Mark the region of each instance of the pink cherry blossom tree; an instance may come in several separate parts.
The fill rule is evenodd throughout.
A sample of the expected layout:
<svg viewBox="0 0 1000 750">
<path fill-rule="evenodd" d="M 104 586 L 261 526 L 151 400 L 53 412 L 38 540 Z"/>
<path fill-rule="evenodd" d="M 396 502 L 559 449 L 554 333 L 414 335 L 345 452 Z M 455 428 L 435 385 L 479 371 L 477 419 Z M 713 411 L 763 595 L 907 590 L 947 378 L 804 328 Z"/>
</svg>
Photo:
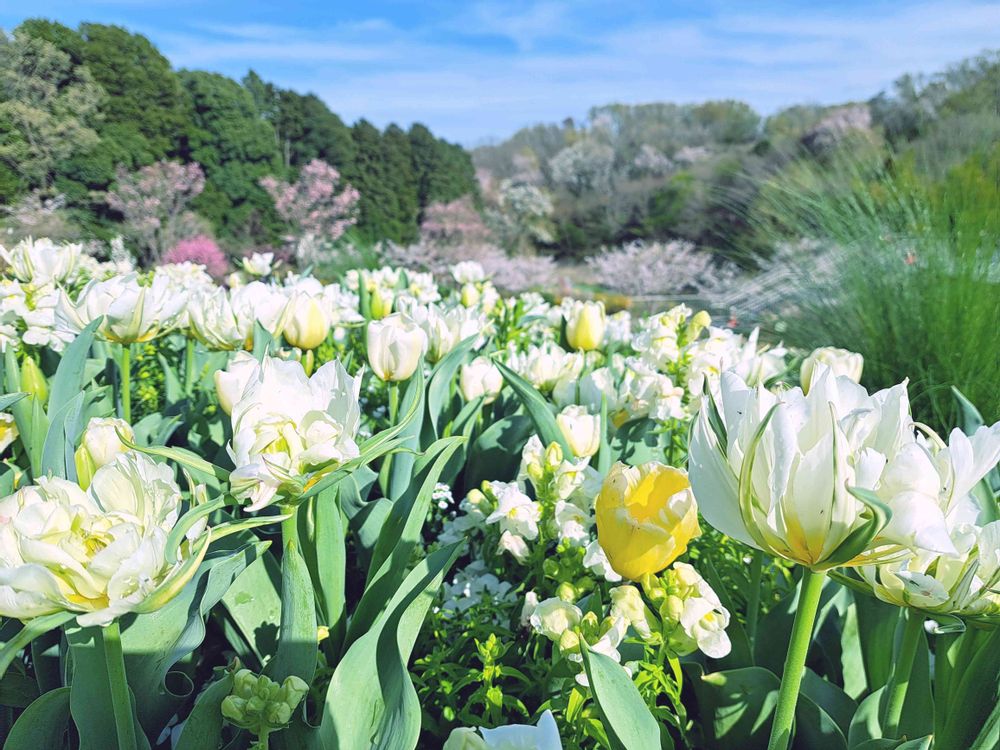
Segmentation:
<svg viewBox="0 0 1000 750">
<path fill-rule="evenodd" d="M 159 262 L 167 250 L 192 233 L 191 229 L 199 224 L 196 216 L 188 209 L 190 202 L 203 191 L 205 184 L 204 172 L 198 163 L 183 164 L 171 161 L 160 161 L 131 173 L 119 166 L 115 189 L 107 193 L 105 199 L 108 205 L 124 217 L 126 233 L 135 241 L 147 261 Z"/>
<path fill-rule="evenodd" d="M 357 205 L 360 198 L 359 192 L 348 184 L 341 186 L 340 174 L 334 167 L 319 159 L 315 159 L 302 167 L 297 180 L 293 184 L 270 176 L 261 179 L 260 184 L 273 200 L 278 214 L 288 223 L 290 231 L 286 238 L 301 258 L 307 249 L 312 249 L 319 245 L 336 241 L 357 221 Z"/>
<path fill-rule="evenodd" d="M 490 238 L 490 232 L 469 196 L 446 203 L 433 203 L 425 208 L 421 225 L 421 237 L 423 241 L 443 245 L 477 245 L 487 242 Z"/>
</svg>

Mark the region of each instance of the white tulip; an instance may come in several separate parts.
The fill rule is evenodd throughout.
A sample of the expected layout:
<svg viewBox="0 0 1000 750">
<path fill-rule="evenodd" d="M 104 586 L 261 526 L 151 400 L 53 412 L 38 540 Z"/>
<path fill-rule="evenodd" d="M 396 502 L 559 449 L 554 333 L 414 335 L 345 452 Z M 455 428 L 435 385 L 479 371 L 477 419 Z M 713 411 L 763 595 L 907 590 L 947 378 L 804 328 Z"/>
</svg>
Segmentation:
<svg viewBox="0 0 1000 750">
<path fill-rule="evenodd" d="M 80 626 L 105 625 L 128 612 L 148 612 L 163 606 L 183 585 L 208 547 L 204 523 L 196 524 L 179 547 L 177 563 L 166 562 L 166 538 L 178 521 L 182 498 L 170 468 L 134 451 L 121 454 L 97 471 L 87 492 L 72 482 L 56 478 L 43 478 L 0 501 L 0 615 L 24 620 L 61 611 L 75 612 Z"/>
<path fill-rule="evenodd" d="M 267 357 L 254 369 L 240 400 L 232 406 L 233 437 L 228 450 L 236 468 L 230 476 L 233 494 L 238 500 L 250 502 L 247 511 L 255 511 L 275 502 L 294 502 L 309 484 L 348 460 L 358 457 L 359 451 L 356 440 L 360 419 L 359 393 L 361 378 L 350 378 L 339 361 L 325 363 L 309 379 L 300 363 Z"/>
<path fill-rule="evenodd" d="M 451 266 L 450 272 L 455 281 L 460 284 L 473 283 L 478 283 L 486 280 L 486 274 L 481 264 L 474 261 L 462 261 Z"/>
<path fill-rule="evenodd" d="M 13 276 L 34 288 L 39 288 L 53 284 L 61 284 L 71 279 L 82 254 L 82 244 L 57 244 L 46 238 L 33 239 L 28 238 L 21 241 L 9 250 L 0 245 L 0 257 L 8 265 Z"/>
<path fill-rule="evenodd" d="M 499 394 L 503 385 L 503 377 L 499 370 L 488 357 L 478 357 L 461 367 L 459 378 L 460 389 L 465 400 L 470 402 L 483 396 L 485 404 L 493 402 Z"/>
<path fill-rule="evenodd" d="M 247 352 L 241 351 L 236 353 L 225 369 L 216 370 L 214 374 L 214 380 L 216 392 L 220 407 L 225 414 L 231 415 L 234 405 L 241 400 L 251 378 L 258 374 L 258 363 L 255 357 Z"/>
<path fill-rule="evenodd" d="M 329 333 L 332 324 L 325 305 L 321 303 L 320 298 L 301 292 L 294 292 L 291 297 L 289 303 L 290 314 L 284 327 L 283 334 L 289 344 L 303 350 L 311 350 L 321 345 Z"/>
<path fill-rule="evenodd" d="M 245 348 L 249 349 L 253 348 L 253 335 L 255 323 L 258 323 L 273 336 L 277 337 L 283 333 L 290 312 L 288 295 L 281 289 L 259 281 L 255 281 L 230 292 L 230 303 L 236 322 L 236 328 L 242 333 Z"/>
<path fill-rule="evenodd" d="M 88 487 L 96 471 L 112 461 L 118 455 L 129 450 L 121 441 L 120 434 L 131 442 L 135 440 L 133 429 L 126 421 L 116 418 L 101 418 L 93 417 L 89 422 L 83 433 L 80 446 L 75 453 L 75 463 L 78 481 L 84 489 Z"/>
<path fill-rule="evenodd" d="M 256 277 L 264 277 L 270 275 L 273 268 L 274 252 L 260 253 L 256 252 L 242 259 L 242 266 L 245 272 Z"/>
<path fill-rule="evenodd" d="M 91 281 L 80 292 L 75 303 L 63 292 L 56 310 L 56 328 L 76 335 L 95 319 L 102 318 L 98 332 L 109 341 L 126 344 L 148 341 L 175 329 L 187 299 L 176 293 L 169 278 L 155 275 L 149 285 L 141 284 L 136 272 L 122 276 L 115 276 L 103 281 Z"/>
<path fill-rule="evenodd" d="M 394 382 L 406 380 L 412 376 L 420 364 L 427 345 L 427 334 L 407 316 L 400 313 L 394 313 L 380 320 L 370 320 L 367 329 L 367 349 L 369 363 L 376 375 L 382 380 Z"/>
<path fill-rule="evenodd" d="M 576 458 L 587 458 L 596 454 L 600 447 L 601 439 L 601 419 L 599 415 L 591 415 L 584 406 L 571 405 L 566 407 L 557 415 L 556 422 L 563 436 Z"/>
<path fill-rule="evenodd" d="M 807 394 L 816 369 L 816 364 L 821 363 L 831 370 L 835 375 L 847 377 L 854 382 L 860 382 L 863 370 L 864 359 L 861 354 L 842 349 L 831 347 L 822 347 L 814 350 L 806 357 L 801 366 L 800 378 L 803 391 Z"/>
<path fill-rule="evenodd" d="M 606 325 L 606 315 L 603 302 L 591 302 L 575 301 L 566 313 L 566 337 L 569 344 L 572 348 L 581 351 L 591 351 L 599 348 L 603 342 Z"/>
<path fill-rule="evenodd" d="M 776 396 L 761 386 L 752 389 L 734 372 L 722 375 L 718 414 L 706 396 L 695 425 L 689 451 L 690 479 L 703 516 L 718 530 L 751 546 L 816 570 L 875 562 L 899 556 L 915 545 L 946 554 L 956 551 L 946 530 L 944 515 L 933 498 L 895 490 L 885 469 L 908 458 L 909 447 L 916 442 L 904 384 L 872 395 L 845 377 L 835 377 L 825 366 L 819 365 L 808 395 L 796 388 Z M 849 488 L 873 492 L 892 510 L 891 522 L 882 529 L 873 529 L 874 513 Z M 875 532 L 859 549 L 840 548 L 862 526 Z M 907 470 L 925 476 L 934 469 L 911 463 Z"/>
</svg>

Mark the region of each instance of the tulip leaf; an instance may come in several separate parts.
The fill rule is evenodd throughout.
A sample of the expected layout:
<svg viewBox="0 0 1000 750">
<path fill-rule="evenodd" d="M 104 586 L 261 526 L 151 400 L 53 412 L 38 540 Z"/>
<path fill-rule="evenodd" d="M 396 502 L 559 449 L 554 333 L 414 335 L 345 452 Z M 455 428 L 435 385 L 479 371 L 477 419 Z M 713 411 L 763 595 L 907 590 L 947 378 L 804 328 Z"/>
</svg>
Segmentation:
<svg viewBox="0 0 1000 750">
<path fill-rule="evenodd" d="M 327 691 L 319 735 L 322 747 L 340 750 L 400 750 L 416 747 L 419 739 L 421 716 L 420 704 L 406 666 L 422 623 L 446 572 L 460 554 L 461 542 L 437 550 L 415 565 L 396 590 L 382 613 L 347 650 L 335 671 Z"/>
<path fill-rule="evenodd" d="M 633 748 L 647 748 L 654 749 L 660 747 L 660 733 L 657 721 L 650 712 L 634 683 L 622 665 L 605 655 L 591 650 L 584 644 L 580 652 L 591 689 L 609 739 L 615 750 L 629 750 Z"/>
<path fill-rule="evenodd" d="M 127 447 L 145 454 L 170 460 L 192 471 L 198 479 L 208 481 L 212 487 L 219 488 L 221 483 L 228 482 L 230 472 L 207 461 L 193 452 L 184 448 L 160 446 L 140 446 L 131 440 L 119 430 L 118 435 L 120 441 Z"/>
<path fill-rule="evenodd" d="M 535 425 L 528 415 L 515 414 L 494 422 L 481 433 L 469 450 L 469 456 L 465 470 L 464 487 L 466 491 L 477 487 L 484 481 L 500 476 L 511 476 L 516 473 L 522 451 L 524 446 L 535 430 Z"/>
<path fill-rule="evenodd" d="M 48 414 L 51 419 L 82 393 L 85 385 L 85 374 L 88 356 L 102 318 L 98 317 L 86 326 L 63 351 L 55 374 L 51 381 L 48 408 Z"/>
<path fill-rule="evenodd" d="M 253 330 L 253 356 L 259 363 L 263 361 L 264 357 L 271 356 L 276 356 L 278 346 L 274 336 L 263 326 L 259 320 L 255 320 Z"/>
<path fill-rule="evenodd" d="M 0 705 L 16 708 L 24 708 L 31 704 L 39 695 L 39 686 L 35 679 L 19 670 L 6 672 L 0 680 Z"/>
<path fill-rule="evenodd" d="M 236 628 L 246 641 L 258 663 L 262 665 L 275 650 L 281 614 L 281 599 L 280 594 L 281 572 L 280 566 L 273 554 L 267 553 L 262 555 L 238 575 L 221 600 Z"/>
<path fill-rule="evenodd" d="M 442 433 L 442 426 L 441 421 L 446 412 L 453 392 L 452 390 L 456 374 L 466 361 L 480 334 L 475 334 L 462 340 L 436 364 L 430 377 L 427 392 L 427 413 L 435 438 L 440 437 Z"/>
<path fill-rule="evenodd" d="M 60 409 L 51 416 L 42 454 L 42 471 L 44 475 L 49 475 L 76 482 L 77 476 L 74 455 L 74 441 L 83 429 L 81 418 L 84 406 L 85 392 L 79 392 Z"/>
<path fill-rule="evenodd" d="M 339 488 L 344 487 L 343 483 L 337 488 L 333 488 L 311 499 L 310 503 L 300 512 L 300 527 L 304 526 L 309 543 L 303 545 L 303 553 L 316 587 L 315 593 L 318 607 L 323 616 L 323 622 L 330 630 L 330 637 L 338 641 L 342 637 L 345 624 L 346 584 L 346 526 L 339 500 Z"/>
<path fill-rule="evenodd" d="M 49 748 L 62 748 L 70 717 L 70 687 L 61 687 L 43 694 L 33 701 L 18 718 L 11 729 L 4 744 L 4 750 L 45 750 Z"/>
<path fill-rule="evenodd" d="M 607 474 L 611 467 L 613 460 L 612 451 L 610 441 L 610 423 L 609 419 L 607 399 L 606 395 L 602 394 L 601 400 L 600 419 L 600 438 L 599 447 L 596 460 L 596 469 L 603 477 Z"/>
<path fill-rule="evenodd" d="M 726 750 L 737 747 L 741 750 L 762 750 L 767 746 L 772 715 L 775 708 L 780 681 L 774 673 L 761 667 L 748 667 L 701 675 L 696 673 L 692 681 L 705 734 L 705 747 L 711 750 Z M 700 668 L 693 664 L 684 666 L 686 672 L 698 672 Z"/>
<path fill-rule="evenodd" d="M 450 426 L 453 435 L 462 437 L 465 441 L 450 459 L 439 480 L 442 483 L 452 486 L 456 478 L 467 464 L 472 435 L 476 428 L 484 405 L 484 398 L 480 396 L 465 405 Z"/>
<path fill-rule="evenodd" d="M 281 615 L 276 652 L 266 666 L 264 673 L 279 684 L 289 676 L 296 675 L 310 685 L 314 677 L 317 661 L 317 634 L 316 603 L 310 575 L 298 540 L 284 541 L 281 570 Z"/>
<path fill-rule="evenodd" d="M 458 436 L 437 441 L 422 454 L 416 464 L 414 481 L 407 493 L 391 505 L 372 553 L 368 579 L 364 593 L 349 624 L 347 645 L 357 640 L 374 622 L 399 585 L 421 539 L 420 532 L 429 511 L 433 491 L 444 468 L 452 455 L 465 440 Z"/>
<path fill-rule="evenodd" d="M 223 700 L 231 693 L 233 684 L 233 674 L 227 670 L 223 676 L 207 687 L 198 697 L 193 708 L 184 723 L 181 733 L 173 750 L 215 750 L 221 743 L 224 723 L 221 707 Z"/>
<path fill-rule="evenodd" d="M 169 718 L 191 691 L 188 683 L 181 691 L 170 690 L 173 685 L 166 679 L 173 665 L 200 646 L 206 635 L 205 620 L 209 612 L 222 598 L 236 577 L 266 549 L 266 543 L 244 544 L 236 550 L 215 550 L 202 560 L 193 576 L 175 596 L 158 609 L 135 617 L 122 631 L 122 644 L 130 686 L 137 697 L 138 714 L 143 727 L 153 736 L 158 736 Z"/>
<path fill-rule="evenodd" d="M 12 406 L 28 396 L 29 394 L 22 392 L 0 395 L 0 412 L 9 410 L 8 409 Z"/>
<path fill-rule="evenodd" d="M 554 442 L 559 444 L 567 458 L 574 455 L 557 422 L 549 403 L 538 390 L 527 381 L 502 362 L 496 359 L 495 364 L 520 400 L 526 411 L 534 423 L 535 429 L 545 447 Z"/>
<path fill-rule="evenodd" d="M 7 669 L 20 652 L 36 638 L 66 623 L 75 617 L 77 613 L 63 611 L 33 618 L 25 623 L 22 627 L 0 646 L 0 678 L 4 675 Z"/>
<path fill-rule="evenodd" d="M 996 720 L 992 717 L 1000 696 L 1000 627 L 987 631 L 970 629 L 960 637 L 959 652 L 950 682 L 947 700 L 948 709 L 940 712 L 936 715 L 938 722 L 935 733 L 935 745 L 944 748 L 972 747 L 974 742 L 978 742 L 981 731 L 991 723 L 996 727 Z"/>
<path fill-rule="evenodd" d="M 400 411 L 407 416 L 398 435 L 402 440 L 401 447 L 407 449 L 396 454 L 392 458 L 387 481 L 385 496 L 394 501 L 409 487 L 414 465 L 414 453 L 420 450 L 420 435 L 424 420 L 425 404 L 424 379 L 422 368 L 419 367 L 408 383 L 400 405 Z"/>
<path fill-rule="evenodd" d="M 69 645 L 72 663 L 72 673 L 70 689 L 70 711 L 80 739 L 79 750 L 104 750 L 117 747 L 117 733 L 103 640 L 100 627 L 68 628 L 66 635 Z M 149 750 L 150 745 L 136 714 L 138 704 L 134 691 L 130 689 L 136 681 L 129 679 L 129 696 L 136 726 L 135 733 L 140 750 Z M 132 672 L 127 670 L 128 678 L 134 678 Z M 155 729 L 158 733 L 162 726 Z"/>
</svg>

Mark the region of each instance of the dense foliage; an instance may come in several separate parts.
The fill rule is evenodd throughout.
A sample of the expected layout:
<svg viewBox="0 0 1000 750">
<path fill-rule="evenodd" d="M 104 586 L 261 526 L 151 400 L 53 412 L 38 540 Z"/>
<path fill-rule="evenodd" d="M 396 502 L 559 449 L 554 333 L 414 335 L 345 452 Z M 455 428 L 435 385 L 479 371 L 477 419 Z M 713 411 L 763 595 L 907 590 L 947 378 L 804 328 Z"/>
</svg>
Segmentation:
<svg viewBox="0 0 1000 750">
<path fill-rule="evenodd" d="M 212 72 L 173 70 L 165 57 L 143 36 L 119 27 L 85 22 L 75 30 L 55 22 L 37 19 L 26 21 L 0 41 L 0 203 L 12 205 L 40 191 L 43 197 L 61 195 L 72 222 L 89 234 L 107 238 L 117 233 L 122 214 L 103 200 L 104 193 L 115 188 L 121 173 L 129 174 L 163 159 L 202 165 L 206 186 L 192 206 L 218 238 L 234 248 L 279 244 L 283 225 L 259 179 L 269 176 L 294 181 L 301 169 L 316 158 L 329 163 L 362 193 L 362 209 L 356 232 L 365 240 L 411 241 L 417 235 L 421 211 L 432 203 L 449 201 L 477 192 L 472 163 L 463 148 L 435 137 L 424 125 L 414 124 L 407 132 L 392 124 L 382 132 L 363 120 L 351 126 L 346 124 L 315 95 L 280 89 L 251 72 L 240 82 Z"/>
</svg>

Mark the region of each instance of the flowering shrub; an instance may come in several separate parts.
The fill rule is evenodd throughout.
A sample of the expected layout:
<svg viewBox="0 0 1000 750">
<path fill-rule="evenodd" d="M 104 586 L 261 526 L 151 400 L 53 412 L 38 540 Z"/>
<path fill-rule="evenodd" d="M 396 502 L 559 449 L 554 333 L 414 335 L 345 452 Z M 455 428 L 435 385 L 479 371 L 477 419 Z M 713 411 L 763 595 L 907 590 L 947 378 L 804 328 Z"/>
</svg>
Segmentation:
<svg viewBox="0 0 1000 750">
<path fill-rule="evenodd" d="M 164 255 L 163 262 L 169 264 L 175 264 L 188 262 L 204 266 L 207 273 L 216 278 L 221 278 L 226 272 L 228 265 L 227 257 L 212 238 L 201 235 L 180 241 Z"/>
<path fill-rule="evenodd" d="M 709 314 L 681 305 L 646 316 L 608 312 L 601 301 L 501 293 L 487 263 L 465 260 L 446 269 L 447 279 L 398 265 L 351 270 L 332 283 L 284 271 L 267 252 L 250 256 L 225 287 L 190 260 L 145 271 L 95 263 L 79 246 L 37 240 L 2 249 L 0 475 L 0 671 L 13 699 L 7 745 L 44 734 L 66 747 L 268 747 L 269 741 L 329 748 L 570 748 L 881 747 L 989 747 L 998 690 L 1000 425 L 985 426 L 972 405 L 961 399 L 965 423 L 945 438 L 912 420 L 906 382 L 872 394 L 860 385 L 861 355 L 828 346 L 807 354 L 714 325 Z"/>
<path fill-rule="evenodd" d="M 296 252 L 300 259 L 306 259 L 314 250 L 314 243 L 331 243 L 341 237 L 346 230 L 356 222 L 356 210 L 360 194 L 349 185 L 341 187 L 339 171 L 322 160 L 314 159 L 302 167 L 296 182 L 290 183 L 269 176 L 260 180 L 261 185 L 271 197 L 278 213 L 288 224 L 290 229 L 288 240 L 296 245 Z"/>
</svg>

